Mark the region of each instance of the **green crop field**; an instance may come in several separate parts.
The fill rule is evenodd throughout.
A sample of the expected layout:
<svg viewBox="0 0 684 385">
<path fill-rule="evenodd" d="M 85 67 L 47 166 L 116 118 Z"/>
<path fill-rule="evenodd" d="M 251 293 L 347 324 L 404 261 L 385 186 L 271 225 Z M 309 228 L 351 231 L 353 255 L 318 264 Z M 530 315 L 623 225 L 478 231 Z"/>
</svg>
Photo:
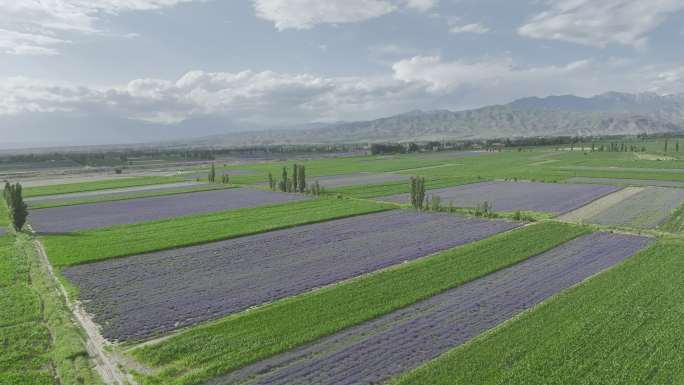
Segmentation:
<svg viewBox="0 0 684 385">
<path fill-rule="evenodd" d="M 394 384 L 555 384 L 581 385 L 586 384 L 678 384 L 684 382 L 684 357 L 681 353 L 684 327 L 684 259 L 682 253 L 683 241 L 670 239 L 660 241 L 652 247 L 629 259 L 620 265 L 572 289 L 558 295 L 537 308 L 521 316 L 397 380 Z"/>
<path fill-rule="evenodd" d="M 49 235 L 42 237 L 52 264 L 59 267 L 136 254 L 221 240 L 304 224 L 397 208 L 396 205 L 357 200 L 328 198 L 319 198 L 314 200 L 240 209 L 208 214 L 200 214 L 156 221 L 55 235 Z"/>
<path fill-rule="evenodd" d="M 60 184 L 43 186 L 29 187 L 25 188 L 23 196 L 26 198 L 33 197 L 81 192 L 94 191 L 119 188 L 145 186 L 183 181 L 183 178 L 172 176 L 146 176 L 144 177 L 135 177 L 86 182 Z"/>
<path fill-rule="evenodd" d="M 0 384 L 17 385 L 57 385 L 100 384 L 101 382 L 91 367 L 81 334 L 73 323 L 68 310 L 57 293 L 55 283 L 39 265 L 39 261 L 33 246 L 25 235 L 14 236 L 7 235 L 0 237 L 0 329 Z"/>
<path fill-rule="evenodd" d="M 108 202 L 143 198 L 163 196 L 219 189 L 231 187 L 219 184 L 209 184 L 200 186 L 188 187 L 159 191 L 128 193 L 124 195 L 110 195 L 94 196 L 85 198 L 65 200 L 55 200 L 47 202 L 33 203 L 29 203 L 29 209 L 36 209 L 85 204 Z"/>
<path fill-rule="evenodd" d="M 418 260 L 317 291 L 290 298 L 198 327 L 154 345 L 150 345 L 134 351 L 133 355 L 143 363 L 161 369 L 157 375 L 143 378 L 144 384 L 196 384 L 249 363 L 314 340 L 405 306 L 508 266 L 552 248 L 563 242 L 587 232 L 587 228 L 559 223 L 545 222 L 495 236 L 491 238 L 439 253 L 433 256 Z M 500 253 L 505 247 L 507 254 Z"/>
</svg>

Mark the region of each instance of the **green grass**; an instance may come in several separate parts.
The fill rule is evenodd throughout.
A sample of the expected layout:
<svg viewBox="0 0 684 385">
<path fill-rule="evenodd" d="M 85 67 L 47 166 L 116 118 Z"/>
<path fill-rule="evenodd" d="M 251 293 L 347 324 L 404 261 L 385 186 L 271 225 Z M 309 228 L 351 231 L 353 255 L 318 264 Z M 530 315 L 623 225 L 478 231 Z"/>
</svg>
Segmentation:
<svg viewBox="0 0 684 385">
<path fill-rule="evenodd" d="M 406 385 L 417 384 L 494 384 L 552 384 L 585 385 L 679 384 L 684 383 L 684 284 L 683 240 L 663 240 L 612 269 L 554 297 L 542 305 L 454 350 L 395 381 L 394 384 Z"/>
<path fill-rule="evenodd" d="M 195 192 L 213 190 L 226 188 L 230 188 L 229 186 L 217 184 L 210 184 L 210 185 L 187 187 L 161 191 L 139 192 L 134 192 L 121 195 L 107 196 L 107 195 L 65 200 L 57 200 L 34 203 L 29 203 L 29 209 L 38 209 L 56 207 L 77 205 L 127 200 L 134 199 L 173 195 Z"/>
<path fill-rule="evenodd" d="M 538 254 L 588 231 L 584 227 L 550 222 L 544 222 L 497 235 L 491 238 L 453 249 L 425 258 L 319 290 L 275 302 L 257 309 L 233 315 L 207 325 L 199 326 L 157 344 L 143 347 L 133 351 L 133 356 L 144 364 L 159 368 L 158 374 L 143 378 L 143 384 L 197 384 L 255 361 L 295 347 L 390 312 Z"/>
<path fill-rule="evenodd" d="M 76 183 L 71 183 L 54 185 L 31 187 L 24 188 L 23 193 L 24 198 L 53 195 L 102 190 L 120 188 L 143 186 L 177 182 L 183 181 L 181 177 L 167 176 L 149 176 L 147 177 L 135 177 Z"/>
<path fill-rule="evenodd" d="M 396 205 L 357 200 L 326 198 L 233 210 L 215 213 L 194 215 L 163 220 L 55 235 L 44 236 L 44 243 L 52 264 L 58 267 L 72 265 L 166 249 L 193 245 L 226 239 L 304 224 L 396 208 Z"/>
<path fill-rule="evenodd" d="M 662 223 L 659 227 L 660 230 L 669 232 L 674 233 L 680 233 L 684 232 L 684 204 L 674 212 L 670 218 L 666 222 Z"/>
<path fill-rule="evenodd" d="M 16 237 L 8 235 L 0 237 L 0 319 L 0 385 L 39 385 L 56 384 L 67 385 L 90 384 L 96 385 L 102 383 L 92 369 L 80 332 L 72 322 L 69 311 L 59 295 L 54 282 L 39 262 L 38 257 L 27 236 L 22 233 Z"/>
</svg>

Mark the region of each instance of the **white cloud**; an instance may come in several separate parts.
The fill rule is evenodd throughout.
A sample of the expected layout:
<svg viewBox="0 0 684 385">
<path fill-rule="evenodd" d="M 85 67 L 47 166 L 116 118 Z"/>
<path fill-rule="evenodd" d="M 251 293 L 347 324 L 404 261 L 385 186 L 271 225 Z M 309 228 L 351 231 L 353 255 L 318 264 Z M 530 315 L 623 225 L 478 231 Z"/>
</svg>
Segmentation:
<svg viewBox="0 0 684 385">
<path fill-rule="evenodd" d="M 101 32 L 97 25 L 101 18 L 129 11 L 135 11 L 154 10 L 169 7 L 194 0 L 43 0 L 39 1 L 31 0 L 0 0 L 0 36 L 3 52 L 14 54 L 38 54 L 53 55 L 57 53 L 55 46 L 65 43 L 68 40 L 57 35 L 67 32 L 91 34 Z"/>
<path fill-rule="evenodd" d="M 327 1 L 311 0 L 254 0 L 257 17 L 274 22 L 275 26 L 278 30 L 293 29 L 309 29 L 318 24 L 337 24 L 358 22 L 377 17 L 393 12 L 396 8 L 390 2 L 382 0 L 331 0 Z"/>
<path fill-rule="evenodd" d="M 469 23 L 471 24 L 459 25 L 451 25 L 449 31 L 452 33 L 465 33 L 484 34 L 490 31 L 487 27 L 479 23 Z"/>
<path fill-rule="evenodd" d="M 308 0 L 253 0 L 257 17 L 273 22 L 276 28 L 281 31 L 288 29 L 305 30 L 321 24 L 340 24 L 360 22 L 386 15 L 404 8 L 414 9 L 423 12 L 437 6 L 438 0 Z"/>
<path fill-rule="evenodd" d="M 437 6 L 438 2 L 438 0 L 406 0 L 406 5 L 408 8 L 412 8 L 420 11 L 423 12 L 427 11 Z"/>
<path fill-rule="evenodd" d="M 684 8 L 684 1 L 676 0 L 555 0 L 549 9 L 534 16 L 529 22 L 518 29 L 519 34 L 534 38 L 559 40 L 599 47 L 603 47 L 612 43 L 639 47 L 644 45 L 647 40 L 646 35 L 666 20 L 668 16 Z"/>
<path fill-rule="evenodd" d="M 0 29 L 0 53 L 19 55 L 55 55 L 59 52 L 51 46 L 68 43 L 68 41 L 40 34 L 27 33 L 23 33 L 10 30 Z"/>
<path fill-rule="evenodd" d="M 233 73 L 190 71 L 175 81 L 156 79 L 135 79 L 123 86 L 104 89 L 20 78 L 11 78 L 0 82 L 0 115 L 13 115 L 36 112 L 49 112 L 106 113 L 125 118 L 172 124 L 194 117 L 209 116 L 226 116 L 233 120 L 267 123 L 299 122 L 311 120 L 339 120 L 351 113 L 359 114 L 365 111 L 376 113 L 383 110 L 384 105 L 392 104 L 394 99 L 411 91 L 409 87 L 390 78 L 361 78 L 355 77 L 327 78 L 306 74 L 286 74 L 269 71 L 258 72 L 248 71 Z"/>
<path fill-rule="evenodd" d="M 589 65 L 589 60 L 576 61 L 563 66 L 523 67 L 515 65 L 512 59 L 508 58 L 498 59 L 492 59 L 475 62 L 456 61 L 446 62 L 437 56 L 416 56 L 410 59 L 401 60 L 393 65 L 394 77 L 399 80 L 406 82 L 417 82 L 425 84 L 431 92 L 451 92 L 460 87 L 468 86 L 481 87 L 490 87 L 522 82 L 536 82 L 546 80 L 584 69 Z"/>
<path fill-rule="evenodd" d="M 518 65 L 510 58 L 488 58 L 472 62 L 458 60 L 446 61 L 437 56 L 417 56 L 394 62 L 392 75 L 372 77 L 324 77 L 311 74 L 291 74 L 268 71 L 215 72 L 191 71 L 175 80 L 143 78 L 133 80 L 121 86 L 102 88 L 24 78 L 0 79 L 0 116 L 58 112 L 93 117 L 114 117 L 172 125 L 187 120 L 206 117 L 271 126 L 323 121 L 370 119 L 394 114 L 417 108 L 432 109 L 444 108 L 459 109 L 507 102 L 520 97 L 571 93 L 586 96 L 613 90 L 631 92 L 649 90 L 661 93 L 684 92 L 684 69 L 681 65 L 665 66 L 639 66 L 632 62 L 620 60 L 581 60 L 559 65 L 533 66 Z"/>
</svg>

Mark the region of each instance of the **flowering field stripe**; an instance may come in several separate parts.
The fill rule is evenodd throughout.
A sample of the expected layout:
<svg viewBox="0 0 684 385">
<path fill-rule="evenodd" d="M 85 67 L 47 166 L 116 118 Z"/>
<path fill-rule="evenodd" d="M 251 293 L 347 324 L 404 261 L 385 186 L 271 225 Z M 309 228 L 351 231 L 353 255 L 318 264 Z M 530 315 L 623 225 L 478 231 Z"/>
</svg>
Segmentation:
<svg viewBox="0 0 684 385">
<path fill-rule="evenodd" d="M 145 365 L 159 369 L 156 374 L 140 378 L 143 384 L 197 384 L 257 361 L 375 318 L 519 262 L 588 232 L 585 227 L 553 222 L 541 222 L 430 256 L 319 290 L 292 297 L 249 311 L 237 314 L 203 326 L 196 327 L 158 343 L 133 350 L 132 355 Z"/>
<path fill-rule="evenodd" d="M 317 199 L 204 214 L 200 214 L 128 225 L 121 225 L 100 229 L 80 231 L 70 233 L 47 235 L 43 237 L 44 244 L 53 265 L 60 267 L 161 250 L 189 246 L 264 232 L 293 226 L 391 209 L 397 207 L 390 204 L 380 204 L 369 201 L 321 198 Z"/>
<path fill-rule="evenodd" d="M 612 269 L 597 276 L 490 332 L 397 379 L 394 385 L 431 384 L 439 385 L 476 384 L 592 384 L 621 385 L 648 384 L 684 384 L 684 357 L 681 353 L 684 336 L 684 282 L 681 278 L 684 273 L 683 241 L 674 239 L 661 239 L 657 243 Z"/>
</svg>

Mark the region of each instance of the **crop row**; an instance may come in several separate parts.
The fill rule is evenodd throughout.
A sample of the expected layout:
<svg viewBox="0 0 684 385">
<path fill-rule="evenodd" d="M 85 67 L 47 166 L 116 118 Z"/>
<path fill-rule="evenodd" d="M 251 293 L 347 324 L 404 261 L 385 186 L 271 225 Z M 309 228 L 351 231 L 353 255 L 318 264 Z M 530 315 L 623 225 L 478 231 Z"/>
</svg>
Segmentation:
<svg viewBox="0 0 684 385">
<path fill-rule="evenodd" d="M 357 200 L 320 198 L 316 199 L 269 206 L 239 209 L 207 214 L 201 214 L 136 224 L 62 234 L 45 235 L 43 239 L 52 264 L 59 267 L 180 247 L 196 245 L 214 241 L 229 239 L 293 226 L 391 209 L 396 206 Z"/>
<path fill-rule="evenodd" d="M 511 383 L 537 385 L 547 384 L 572 385 L 602 384 L 609 385 L 666 384 L 684 383 L 684 357 L 682 353 L 684 304 L 684 261 L 681 251 L 684 246 L 681 240 L 659 240 L 656 244 L 612 269 L 558 296 L 541 306 L 449 353 L 394 382 L 395 385 L 432 384 L 438 385 L 479 384 L 502 384 Z"/>
<path fill-rule="evenodd" d="M 198 384 L 246 365 L 393 311 L 521 261 L 552 248 L 561 243 L 585 233 L 587 229 L 567 224 L 545 222 L 504 233 L 476 242 L 330 287 L 277 301 L 257 309 L 234 315 L 204 326 L 199 326 L 153 345 L 148 345 L 134 351 L 134 356 L 144 364 L 158 368 L 157 373 L 143 379 L 144 384 Z"/>
<path fill-rule="evenodd" d="M 603 233 L 594 233 L 570 241 L 542 254 L 384 316 L 334 335 L 298 350 L 290 351 L 241 370 L 239 374 L 212 381 L 212 384 L 236 384 L 248 378 L 253 385 L 334 385 L 373 384 L 380 383 L 399 373 L 432 359 L 451 348 L 457 346 L 542 301 L 555 293 L 571 286 L 634 254 L 650 242 L 650 238 Z"/>
<path fill-rule="evenodd" d="M 498 220 L 487 220 L 435 213 L 417 212 L 413 210 L 393 210 L 297 227 L 186 248 L 169 250 L 62 269 L 63 276 L 79 287 L 80 297 L 98 324 L 103 325 L 102 333 L 107 338 L 121 340 L 138 339 L 223 316 L 257 305 L 300 293 L 356 276 L 474 241 L 517 227 L 517 223 Z"/>
</svg>

